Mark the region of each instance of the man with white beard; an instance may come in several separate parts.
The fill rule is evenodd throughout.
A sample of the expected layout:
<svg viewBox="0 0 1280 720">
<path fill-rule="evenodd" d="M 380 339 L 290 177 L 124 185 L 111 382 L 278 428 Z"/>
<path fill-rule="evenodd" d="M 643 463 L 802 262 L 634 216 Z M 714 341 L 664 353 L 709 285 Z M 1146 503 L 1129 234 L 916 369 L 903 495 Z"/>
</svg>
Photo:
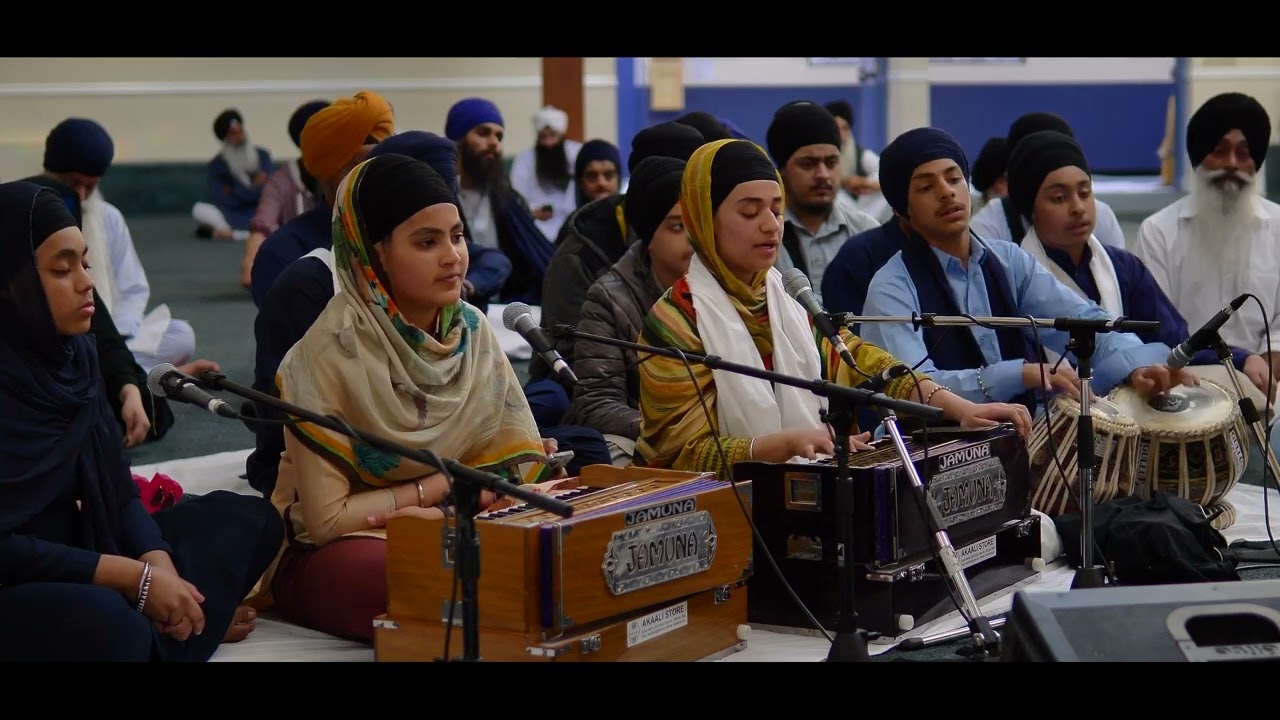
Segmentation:
<svg viewBox="0 0 1280 720">
<path fill-rule="evenodd" d="M 1194 172 L 1190 194 L 1142 221 L 1134 251 L 1188 323 L 1192 334 L 1243 293 L 1252 293 L 1264 304 L 1270 324 L 1270 344 L 1264 317 L 1256 302 L 1246 301 L 1219 330 L 1226 344 L 1260 354 L 1262 359 L 1246 363 L 1243 371 L 1259 389 L 1267 388 L 1269 365 L 1274 379 L 1280 379 L 1280 206 L 1259 194 L 1257 178 L 1269 145 L 1272 121 L 1256 99 L 1236 92 L 1212 97 L 1191 116 L 1186 131 L 1187 150 Z"/>
</svg>

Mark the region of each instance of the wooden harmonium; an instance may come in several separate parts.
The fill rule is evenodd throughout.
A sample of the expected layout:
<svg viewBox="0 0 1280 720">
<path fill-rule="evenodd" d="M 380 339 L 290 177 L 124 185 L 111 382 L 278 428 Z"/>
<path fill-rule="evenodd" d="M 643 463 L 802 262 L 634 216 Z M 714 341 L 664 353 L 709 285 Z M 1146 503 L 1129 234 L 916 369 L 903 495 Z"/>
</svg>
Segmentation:
<svg viewBox="0 0 1280 720">
<path fill-rule="evenodd" d="M 935 559 L 933 539 L 900 456 L 890 438 L 849 456 L 854 496 L 854 545 L 848 553 L 840 545 L 840 516 L 837 509 L 837 468 L 834 460 L 781 464 L 746 462 L 735 465 L 735 478 L 752 480 L 754 523 L 788 582 L 824 627 L 833 627 L 839 605 L 838 569 L 847 557 L 858 566 L 855 595 L 860 627 L 892 637 L 954 611 Z M 927 464 L 919 433 L 903 439 L 917 472 L 938 507 L 977 598 L 1025 581 L 1036 573 L 1029 560 L 1040 556 L 1039 520 L 1030 507 L 1029 458 L 1024 440 L 1010 427 L 986 431 L 945 431 L 937 427 L 930 432 Z M 758 573 L 752 578 L 749 614 L 752 624 L 809 629 L 811 625 L 772 573 Z"/>
<path fill-rule="evenodd" d="M 738 488 L 709 474 L 591 465 L 577 480 L 549 493 L 574 507 L 568 519 L 520 503 L 480 514 L 475 520 L 480 549 L 478 600 L 482 657 L 495 660 L 698 660 L 744 646 L 738 636 L 746 622 L 746 581 L 750 573 L 752 535 L 744 507 L 749 486 Z M 388 613 L 374 622 L 377 660 L 432 660 L 440 656 L 453 597 L 452 520 L 401 517 L 388 524 Z M 454 627 L 453 642 L 460 649 L 461 627 Z M 454 624 L 460 624 L 461 603 L 453 611 Z"/>
</svg>

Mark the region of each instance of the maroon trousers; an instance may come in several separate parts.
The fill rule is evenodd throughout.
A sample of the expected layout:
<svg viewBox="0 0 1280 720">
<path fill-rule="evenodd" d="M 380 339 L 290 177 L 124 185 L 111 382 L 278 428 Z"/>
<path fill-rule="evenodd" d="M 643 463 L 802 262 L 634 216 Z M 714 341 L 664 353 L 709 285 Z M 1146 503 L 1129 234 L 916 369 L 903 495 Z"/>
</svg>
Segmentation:
<svg viewBox="0 0 1280 720">
<path fill-rule="evenodd" d="M 277 611 L 288 622 L 346 639 L 371 642 L 373 637 L 373 619 L 387 611 L 386 540 L 374 537 L 346 537 L 314 550 L 286 549 L 273 581 L 273 590 Z"/>
</svg>

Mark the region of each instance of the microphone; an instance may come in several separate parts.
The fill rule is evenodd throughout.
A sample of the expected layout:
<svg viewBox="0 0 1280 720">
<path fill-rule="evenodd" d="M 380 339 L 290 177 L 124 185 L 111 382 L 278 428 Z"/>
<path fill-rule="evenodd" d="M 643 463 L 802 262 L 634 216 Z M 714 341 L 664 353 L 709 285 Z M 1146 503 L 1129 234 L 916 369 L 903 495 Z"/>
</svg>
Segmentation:
<svg viewBox="0 0 1280 720">
<path fill-rule="evenodd" d="M 170 398 L 201 407 L 217 415 L 232 419 L 241 419 L 240 415 L 224 401 L 213 396 L 196 385 L 195 379 L 180 372 L 171 363 L 162 363 L 152 368 L 148 375 L 147 385 L 149 390 L 156 396 Z"/>
<path fill-rule="evenodd" d="M 1248 294 L 1243 294 L 1235 299 L 1226 307 L 1221 310 L 1201 328 L 1172 350 L 1167 359 L 1167 364 L 1171 369 L 1183 368 L 1189 364 L 1196 353 L 1209 347 L 1220 328 L 1224 325 L 1234 312 L 1240 308 L 1248 298 Z"/>
<path fill-rule="evenodd" d="M 523 303 L 513 303 L 506 306 L 503 313 L 503 323 L 506 329 L 516 332 L 528 342 L 563 380 L 571 384 L 575 384 L 579 381 L 572 370 L 557 351 L 553 342 L 546 332 L 533 319 L 530 307 Z"/>
<path fill-rule="evenodd" d="M 840 338 L 837 328 L 813 294 L 810 282 L 806 275 L 799 268 L 792 268 L 783 273 L 784 286 L 787 293 L 799 303 L 811 317 L 816 328 L 826 337 L 849 367 L 858 370 L 852 355 Z"/>
<path fill-rule="evenodd" d="M 908 374 L 911 372 L 910 368 L 902 364 L 896 364 L 887 368 L 880 373 L 873 375 L 867 380 L 859 384 L 857 387 L 870 389 L 874 392 L 882 392 L 893 380 Z"/>
</svg>

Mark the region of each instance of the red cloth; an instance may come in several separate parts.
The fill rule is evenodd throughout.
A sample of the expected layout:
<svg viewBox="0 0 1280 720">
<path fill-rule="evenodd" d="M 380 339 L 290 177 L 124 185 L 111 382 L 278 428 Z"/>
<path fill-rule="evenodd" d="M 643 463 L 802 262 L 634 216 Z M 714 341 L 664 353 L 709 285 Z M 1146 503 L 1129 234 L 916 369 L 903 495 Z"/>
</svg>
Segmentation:
<svg viewBox="0 0 1280 720">
<path fill-rule="evenodd" d="M 157 473 L 149 480 L 136 474 L 132 476 L 139 489 L 140 496 L 143 504 L 149 513 L 153 514 L 177 503 L 183 495 L 183 489 L 177 482 L 167 475 Z"/>
</svg>

